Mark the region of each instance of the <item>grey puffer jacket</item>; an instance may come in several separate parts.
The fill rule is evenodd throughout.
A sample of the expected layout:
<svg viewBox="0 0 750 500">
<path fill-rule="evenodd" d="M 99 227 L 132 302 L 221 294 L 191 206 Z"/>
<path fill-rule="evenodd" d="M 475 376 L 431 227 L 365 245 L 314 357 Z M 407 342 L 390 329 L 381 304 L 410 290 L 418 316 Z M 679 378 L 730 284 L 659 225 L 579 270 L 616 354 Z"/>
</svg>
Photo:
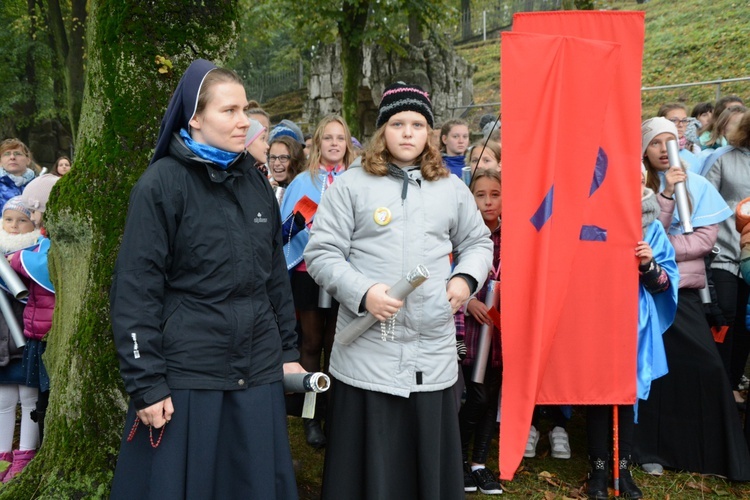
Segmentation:
<svg viewBox="0 0 750 500">
<path fill-rule="evenodd" d="M 705 177 L 719 192 L 732 211 L 732 216 L 728 218 L 719 224 L 718 237 L 716 243 L 720 250 L 710 267 L 727 271 L 740 277 L 739 267 L 740 255 L 740 233 L 736 231 L 734 211 L 738 203 L 750 194 L 750 150 L 743 148 L 737 148 L 722 155 L 710 168 Z"/>
<path fill-rule="evenodd" d="M 420 263 L 430 271 L 430 278 L 406 298 L 396 318 L 392 339 L 381 340 L 381 324 L 377 323 L 349 345 L 334 342 L 330 365 L 331 374 L 346 384 L 363 389 L 406 397 L 411 393 L 442 390 L 455 384 L 457 375 L 454 320 L 446 293 L 446 282 L 457 274 L 470 275 L 482 287 L 491 267 L 493 247 L 488 230 L 467 187 L 454 175 L 434 181 L 423 180 L 419 169 L 408 171 L 408 188 L 403 200 L 404 181 L 391 175 L 381 177 L 370 175 L 361 168 L 351 168 L 334 182 L 320 204 L 304 256 L 308 271 L 317 282 L 340 302 L 337 331 L 361 314 L 360 305 L 367 290 L 376 283 L 394 284 Z M 455 259 L 455 269 L 451 264 L 451 253 Z"/>
</svg>

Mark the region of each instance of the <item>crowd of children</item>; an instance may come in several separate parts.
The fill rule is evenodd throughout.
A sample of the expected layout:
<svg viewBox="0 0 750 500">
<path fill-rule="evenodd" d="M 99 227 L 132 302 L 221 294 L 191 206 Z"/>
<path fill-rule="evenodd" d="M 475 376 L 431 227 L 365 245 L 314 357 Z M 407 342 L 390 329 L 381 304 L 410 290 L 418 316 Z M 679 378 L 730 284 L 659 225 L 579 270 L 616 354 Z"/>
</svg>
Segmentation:
<svg viewBox="0 0 750 500">
<path fill-rule="evenodd" d="M 112 291 L 113 322 L 123 378 L 132 397 L 116 480 L 116 495 L 155 495 L 154 484 L 132 484 L 125 476 L 141 472 L 191 475 L 202 460 L 192 451 L 188 461 L 162 470 L 158 463 L 200 442 L 208 445 L 216 457 L 225 437 L 189 435 L 160 451 L 151 443 L 129 444 L 139 424 L 187 430 L 189 422 L 207 421 L 209 430 L 230 423 L 231 460 L 272 461 L 275 465 L 265 471 L 280 478 L 275 487 L 256 472 L 229 480 L 219 469 L 201 470 L 201 490 L 213 494 L 241 488 L 292 498 L 288 444 L 279 456 L 268 458 L 286 436 L 279 427 L 282 373 L 323 371 L 331 376 L 332 388 L 303 422 L 307 442 L 314 448 L 326 448 L 322 498 L 420 498 L 461 498 L 465 492 L 503 493 L 502 485 L 487 464 L 491 441 L 497 435 L 502 368 L 499 297 L 502 202 L 500 121 L 484 116 L 473 145 L 468 121 L 452 119 L 437 127 L 429 94 L 417 86 L 399 82 L 384 89 L 374 135 L 364 146 L 352 137 L 344 118 L 329 114 L 308 137 L 288 119 L 272 127 L 267 112 L 246 98 L 236 74 L 197 60 L 183 77 L 165 118 L 152 164 L 134 191 L 125 238 Z M 746 405 L 740 390 L 750 347 L 750 112 L 733 96 L 689 109 L 682 103 L 668 103 L 642 125 L 642 240 L 633 244 L 641 284 L 639 294 L 637 407 L 619 406 L 619 463 L 612 463 L 609 448 L 612 409 L 601 405 L 586 408 L 589 498 L 608 498 L 609 470 L 617 468 L 621 494 L 630 499 L 644 496 L 630 473 L 632 463 L 657 476 L 666 467 L 750 482 L 750 456 L 738 409 Z M 1 144 L 0 194 L 4 195 L 0 247 L 30 293 L 25 303 L 4 292 L 13 314 L 0 317 L 0 462 L 0 479 L 8 481 L 32 459 L 43 437 L 43 417 L 51 386 L 42 359 L 54 307 L 54 290 L 46 270 L 47 240 L 41 216 L 54 182 L 70 170 L 70 159 L 60 157 L 50 174 L 35 178 L 28 147 L 9 139 Z M 233 330 L 245 324 L 256 368 L 239 362 L 238 345 L 223 342 L 227 332 L 216 330 L 213 359 L 227 359 L 231 376 L 194 364 L 178 338 L 156 343 L 162 327 L 189 329 L 198 308 Z M 138 251 L 135 227 L 159 210 L 202 218 L 186 194 L 193 191 L 211 199 L 239 224 L 252 214 L 253 236 L 245 241 L 230 224 L 197 233 L 179 223 L 154 230 L 153 240 L 161 245 L 160 260 Z M 525 457 L 535 457 L 543 415 L 554 420 L 549 434 L 552 457 L 566 459 L 572 455 L 566 429 L 571 407 L 538 407 L 531 426 Z M 132 314 L 134 282 L 124 273 L 143 268 L 155 299 L 164 305 L 150 323 Z M 391 287 L 420 265 L 432 277 L 406 297 L 389 296 Z M 195 259 L 230 279 L 226 284 L 207 274 L 200 286 L 226 301 L 206 300 L 189 274 Z M 225 253 L 201 244 L 202 237 L 219 241 L 229 233 L 230 252 L 246 253 L 249 267 L 240 269 Z M 687 189 L 692 231 L 684 231 L 674 196 L 681 182 Z M 246 434 L 238 426 L 236 408 L 257 409 L 260 431 Z M 341 342 L 335 335 L 367 316 L 373 320 L 350 342 Z M 667 142 L 678 143 L 681 165 L 670 164 Z M 228 305 L 234 301 L 261 312 L 251 319 Z M 721 312 L 723 324 L 715 325 L 706 313 L 712 303 Z M 238 449 L 264 433 L 264 445 L 257 450 Z M 12 323 L 20 324 L 26 345 L 18 346 Z M 21 403 L 20 439 L 15 440 L 17 402 Z M 197 410 L 199 401 L 213 409 L 205 419 Z M 182 492 L 197 486 L 191 478 L 175 489 Z M 229 117 L 217 112 L 223 105 L 240 112 Z M 174 244 L 179 242 L 198 254 L 190 258 Z M 189 120 L 171 107 L 196 110 Z M 169 208 L 158 202 L 155 191 L 173 201 Z M 151 354 L 165 362 L 141 366 Z M 182 183 L 183 191 L 173 193 L 169 183 Z"/>
</svg>

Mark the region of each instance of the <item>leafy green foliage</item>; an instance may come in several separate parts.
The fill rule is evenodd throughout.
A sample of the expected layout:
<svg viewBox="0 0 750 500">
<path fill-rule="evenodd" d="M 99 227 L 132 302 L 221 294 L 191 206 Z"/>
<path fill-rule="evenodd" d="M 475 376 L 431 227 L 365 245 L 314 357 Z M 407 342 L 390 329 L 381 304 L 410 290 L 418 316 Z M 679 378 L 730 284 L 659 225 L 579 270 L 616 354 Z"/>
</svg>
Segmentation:
<svg viewBox="0 0 750 500">
<path fill-rule="evenodd" d="M 57 305 L 44 359 L 53 385 L 46 423 L 44 446 L 20 478 L 0 489 L 0 498 L 107 498 L 120 441 L 126 403 L 115 354 L 109 318 L 109 290 L 131 188 L 146 167 L 152 153 L 161 117 L 182 73 L 192 60 L 201 57 L 221 63 L 233 49 L 238 15 L 236 0 L 170 2 L 166 0 L 145 3 L 139 0 L 91 0 L 87 36 L 87 83 L 80 126 L 79 145 L 74 169 L 56 184 L 44 219 L 52 241 L 49 259 L 52 279 L 55 284 Z M 173 65 L 170 71 L 160 73 L 167 60 Z"/>
<path fill-rule="evenodd" d="M 45 119 L 55 117 L 59 115 L 54 105 L 54 74 L 50 63 L 51 55 L 43 27 L 36 9 L 31 13 L 27 11 L 27 2 L 20 0 L 5 0 L 0 7 L 0 65 L 4 69 L 0 73 L 0 86 L 3 90 L 3 99 L 0 99 L 0 123 L 5 124 L 0 130 L 5 135 L 18 133 L 18 129 L 27 129 L 33 124 Z"/>
</svg>

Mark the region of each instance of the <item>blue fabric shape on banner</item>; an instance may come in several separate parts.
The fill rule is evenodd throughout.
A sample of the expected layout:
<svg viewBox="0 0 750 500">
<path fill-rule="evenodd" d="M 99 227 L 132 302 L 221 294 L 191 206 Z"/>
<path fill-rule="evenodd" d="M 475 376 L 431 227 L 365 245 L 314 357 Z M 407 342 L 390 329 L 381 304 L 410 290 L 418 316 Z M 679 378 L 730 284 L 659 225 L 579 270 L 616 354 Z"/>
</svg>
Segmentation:
<svg viewBox="0 0 750 500">
<path fill-rule="evenodd" d="M 607 241 L 607 230 L 594 225 L 583 225 L 580 234 L 579 239 L 583 241 Z"/>
<path fill-rule="evenodd" d="M 530 221 L 539 233 L 544 225 L 551 216 L 552 212 L 554 185 L 553 185 L 545 196 L 537 210 L 531 218 Z"/>
<path fill-rule="evenodd" d="M 590 190 L 589 196 L 593 195 L 593 194 L 601 185 L 603 181 L 606 176 L 608 165 L 608 158 L 606 152 L 600 147 L 598 151 L 594 173 Z"/>
</svg>

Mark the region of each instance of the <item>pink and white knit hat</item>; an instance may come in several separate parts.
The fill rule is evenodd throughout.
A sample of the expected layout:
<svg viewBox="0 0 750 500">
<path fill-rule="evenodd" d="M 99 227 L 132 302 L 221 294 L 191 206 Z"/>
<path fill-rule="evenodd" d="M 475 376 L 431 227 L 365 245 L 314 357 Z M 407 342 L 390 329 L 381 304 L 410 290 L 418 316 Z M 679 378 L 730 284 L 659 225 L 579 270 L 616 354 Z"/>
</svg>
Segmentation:
<svg viewBox="0 0 750 500">
<path fill-rule="evenodd" d="M 403 82 L 397 82 L 385 88 L 379 107 L 379 112 L 376 123 L 376 127 L 380 128 L 383 124 L 387 123 L 391 116 L 404 111 L 413 111 L 422 114 L 425 118 L 430 127 L 434 127 L 434 117 L 431 102 L 429 98 L 429 94 L 417 85 L 408 85 Z"/>
</svg>

